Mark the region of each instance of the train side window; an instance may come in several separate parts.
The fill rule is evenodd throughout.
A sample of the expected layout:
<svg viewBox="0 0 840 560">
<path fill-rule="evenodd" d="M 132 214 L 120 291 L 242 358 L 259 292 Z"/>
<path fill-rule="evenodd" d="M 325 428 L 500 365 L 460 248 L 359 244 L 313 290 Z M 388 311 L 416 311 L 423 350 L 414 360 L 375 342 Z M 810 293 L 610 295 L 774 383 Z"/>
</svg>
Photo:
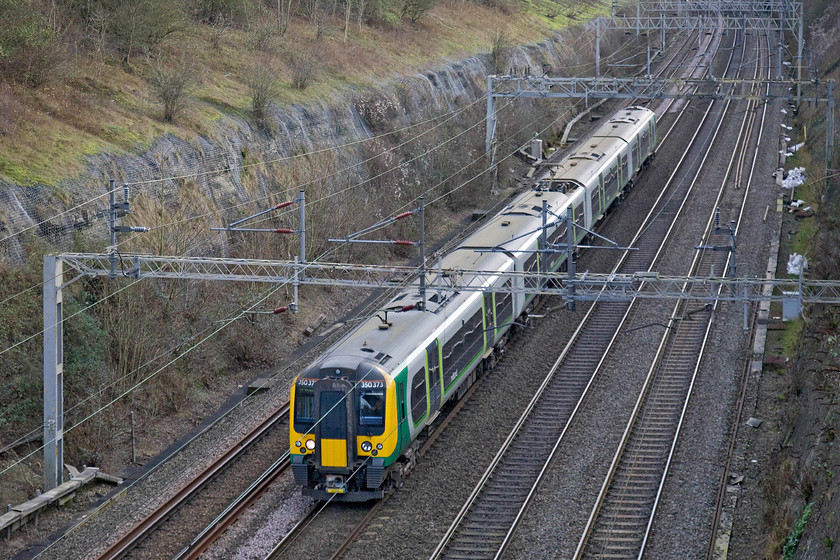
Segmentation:
<svg viewBox="0 0 840 560">
<path fill-rule="evenodd" d="M 314 393 L 312 388 L 305 388 L 298 385 L 295 390 L 294 430 L 300 433 L 307 433 L 313 426 L 315 421 L 314 404 Z"/>
<path fill-rule="evenodd" d="M 510 291 L 512 285 L 510 278 L 504 283 L 503 288 L 507 291 L 496 293 L 496 327 L 497 329 L 501 328 L 512 319 L 513 303 L 513 297 Z"/>
<path fill-rule="evenodd" d="M 585 223 L 584 206 L 583 202 L 582 202 L 574 208 L 574 221 L 577 225 L 581 227 L 585 227 Z M 576 238 L 580 238 L 584 233 L 583 229 L 578 229 L 574 232 Z"/>
<path fill-rule="evenodd" d="M 427 400 L 426 381 L 425 368 L 421 367 L 411 378 L 411 402 L 412 420 L 416 423 L 425 415 L 427 406 Z"/>
<path fill-rule="evenodd" d="M 447 389 L 453 383 L 461 372 L 466 369 L 469 364 L 483 348 L 484 334 L 482 316 L 482 312 L 479 308 L 469 319 L 465 320 L 463 325 L 443 347 L 444 378 Z"/>
<path fill-rule="evenodd" d="M 524 267 L 526 272 L 531 273 L 537 272 L 538 268 L 538 260 L 539 254 L 535 252 L 526 260 Z M 532 287 L 532 288 L 537 286 L 537 277 L 528 275 L 530 276 L 526 276 L 525 283 L 527 287 Z"/>
<path fill-rule="evenodd" d="M 406 409 L 404 387 L 404 383 L 400 382 L 398 385 L 398 397 L 400 412 L 400 416 L 399 418 L 400 422 L 404 422 L 406 418 Z"/>
</svg>

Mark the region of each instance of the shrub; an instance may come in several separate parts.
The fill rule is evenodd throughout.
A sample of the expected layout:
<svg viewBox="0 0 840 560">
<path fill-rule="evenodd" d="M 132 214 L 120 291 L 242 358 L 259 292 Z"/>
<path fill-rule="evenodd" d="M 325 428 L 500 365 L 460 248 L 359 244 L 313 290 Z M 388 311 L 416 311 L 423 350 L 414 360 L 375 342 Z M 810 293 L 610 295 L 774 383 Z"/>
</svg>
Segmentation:
<svg viewBox="0 0 840 560">
<path fill-rule="evenodd" d="M 188 99 L 197 82 L 195 71 L 195 65 L 184 56 L 176 65 L 167 68 L 164 62 L 160 62 L 154 72 L 150 81 L 158 100 L 164 107 L 163 121 L 172 123 L 178 115 L 185 109 Z"/>
<path fill-rule="evenodd" d="M 246 79 L 251 99 L 252 113 L 256 123 L 262 127 L 266 126 L 267 122 L 269 102 L 278 94 L 278 82 L 275 76 L 274 70 L 264 65 L 256 65 L 250 72 Z"/>
<path fill-rule="evenodd" d="M 510 58 L 511 45 L 509 39 L 504 31 L 498 31 L 494 36 L 490 53 L 490 58 L 494 73 L 499 74 L 503 74 L 506 72 Z"/>
<path fill-rule="evenodd" d="M 312 51 L 307 50 L 299 51 L 293 53 L 290 60 L 291 78 L 291 82 L 293 87 L 301 90 L 305 89 L 309 82 L 314 76 L 316 72 L 318 59 Z"/>
<path fill-rule="evenodd" d="M 436 4 L 436 0 L 404 0 L 401 17 L 408 17 L 411 23 L 415 23 Z"/>
<path fill-rule="evenodd" d="M 116 46 L 124 56 L 124 60 L 127 64 L 134 54 L 140 52 L 148 53 L 162 42 L 165 38 L 179 30 L 182 24 L 182 12 L 177 2 L 161 2 L 157 0 L 113 0 L 110 4 L 110 19 L 111 23 L 108 34 Z"/>
<path fill-rule="evenodd" d="M 280 32 L 277 27 L 273 23 L 269 22 L 257 27 L 254 32 L 254 48 L 259 51 L 266 52 L 270 52 L 273 48 L 276 40 Z"/>
<path fill-rule="evenodd" d="M 0 0 L 0 74 L 9 81 L 23 83 L 32 87 L 38 87 L 54 76 L 56 69 L 60 66 L 63 56 L 61 46 L 47 20 L 37 11 L 36 6 L 29 2 L 21 2 L 14 0 Z"/>
</svg>

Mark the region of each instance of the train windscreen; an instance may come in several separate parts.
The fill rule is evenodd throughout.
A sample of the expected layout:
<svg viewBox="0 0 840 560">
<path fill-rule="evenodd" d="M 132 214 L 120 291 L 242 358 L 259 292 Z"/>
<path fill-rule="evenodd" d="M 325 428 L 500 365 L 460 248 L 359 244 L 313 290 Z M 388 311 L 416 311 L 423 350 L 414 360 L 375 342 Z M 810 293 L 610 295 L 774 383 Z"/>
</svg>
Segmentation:
<svg viewBox="0 0 840 560">
<path fill-rule="evenodd" d="M 369 389 L 361 391 L 359 397 L 359 426 L 384 427 L 385 409 L 385 396 L 384 389 L 379 388 L 377 389 Z"/>
<path fill-rule="evenodd" d="M 304 387 L 297 385 L 295 393 L 294 428 L 298 433 L 306 433 L 311 429 L 315 422 L 314 403 L 314 396 L 312 387 Z"/>
</svg>

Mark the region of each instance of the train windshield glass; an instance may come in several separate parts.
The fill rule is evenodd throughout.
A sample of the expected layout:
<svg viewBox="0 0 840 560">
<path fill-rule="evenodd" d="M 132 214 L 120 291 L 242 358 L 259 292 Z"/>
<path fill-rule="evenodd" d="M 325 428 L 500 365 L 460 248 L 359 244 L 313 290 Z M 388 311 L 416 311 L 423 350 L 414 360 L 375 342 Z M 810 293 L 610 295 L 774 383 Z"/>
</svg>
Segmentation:
<svg viewBox="0 0 840 560">
<path fill-rule="evenodd" d="M 360 426 L 384 427 L 384 410 L 385 400 L 384 388 L 377 388 L 375 389 L 368 389 L 360 391 L 359 404 L 359 422 Z"/>
<path fill-rule="evenodd" d="M 304 387 L 297 385 L 295 395 L 295 406 L 294 427 L 297 432 L 303 433 L 309 431 L 314 424 L 315 419 L 314 408 L 314 396 L 312 387 Z"/>
</svg>

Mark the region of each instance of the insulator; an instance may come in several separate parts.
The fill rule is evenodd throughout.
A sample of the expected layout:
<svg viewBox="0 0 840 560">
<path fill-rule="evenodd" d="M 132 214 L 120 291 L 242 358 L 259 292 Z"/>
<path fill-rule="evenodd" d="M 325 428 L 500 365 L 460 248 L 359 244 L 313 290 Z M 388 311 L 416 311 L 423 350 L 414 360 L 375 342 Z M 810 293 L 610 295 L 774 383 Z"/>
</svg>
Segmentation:
<svg viewBox="0 0 840 560">
<path fill-rule="evenodd" d="M 285 228 L 278 228 L 273 230 L 276 233 L 281 233 L 290 234 L 295 233 L 293 229 Z"/>
<path fill-rule="evenodd" d="M 277 308 L 276 307 L 273 311 L 273 314 L 277 314 L 285 312 L 289 309 L 288 308 L 287 306 L 282 306 Z"/>
<path fill-rule="evenodd" d="M 400 310 L 400 312 L 404 312 L 409 311 L 415 309 L 416 306 L 414 304 L 410 304 L 410 305 L 403 306 Z"/>
<path fill-rule="evenodd" d="M 415 244 L 411 241 L 403 240 L 393 240 L 392 243 L 396 245 L 406 245 L 411 246 Z"/>
<path fill-rule="evenodd" d="M 129 201 L 129 187 L 126 183 L 123 188 L 124 192 L 124 199 L 127 204 Z"/>
<path fill-rule="evenodd" d="M 414 211 L 408 211 L 397 215 L 392 219 L 397 220 L 398 220 L 412 215 Z"/>
<path fill-rule="evenodd" d="M 293 201 L 287 201 L 280 203 L 275 206 L 274 209 L 280 209 L 291 205 L 295 202 Z"/>
</svg>

